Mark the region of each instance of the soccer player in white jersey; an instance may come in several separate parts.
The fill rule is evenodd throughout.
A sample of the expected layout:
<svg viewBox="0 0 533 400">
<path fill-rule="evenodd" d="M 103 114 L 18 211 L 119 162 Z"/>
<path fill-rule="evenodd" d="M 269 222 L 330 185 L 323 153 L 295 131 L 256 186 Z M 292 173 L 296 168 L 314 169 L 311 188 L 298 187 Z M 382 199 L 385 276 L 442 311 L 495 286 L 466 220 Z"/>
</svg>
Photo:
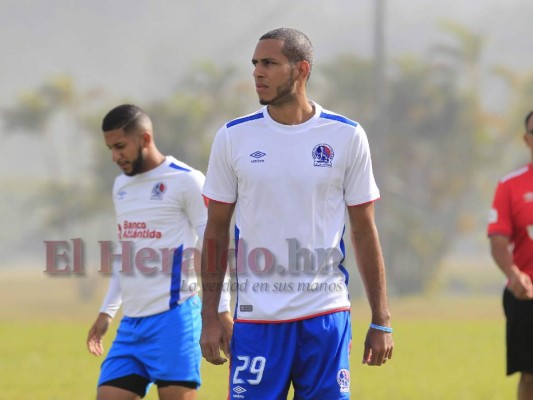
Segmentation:
<svg viewBox="0 0 533 400">
<path fill-rule="evenodd" d="M 214 139 L 203 194 L 209 199 L 208 214 L 202 257 L 203 302 L 201 347 L 203 357 L 215 365 L 226 361 L 221 351 L 231 358 L 229 399 L 277 400 L 286 398 L 290 384 L 294 387 L 295 399 L 347 399 L 350 395 L 349 355 L 351 342 L 350 301 L 348 291 L 348 267 L 344 265 L 344 234 L 346 211 L 350 222 L 349 232 L 372 314 L 364 346 L 363 363 L 379 367 L 392 357 L 393 344 L 383 259 L 374 218 L 374 202 L 380 195 L 373 176 L 370 153 L 366 134 L 358 123 L 325 109 L 306 97 L 306 85 L 313 61 L 312 44 L 304 34 L 294 29 L 282 28 L 268 32 L 260 38 L 252 59 L 256 89 L 262 108 L 253 114 L 233 120 L 220 128 Z M 236 214 L 236 269 L 238 289 L 232 340 L 227 337 L 217 311 L 229 244 L 229 226 L 234 210 Z"/>
<path fill-rule="evenodd" d="M 97 393 L 98 400 L 132 400 L 144 397 L 152 383 L 157 384 L 159 400 L 192 400 L 197 398 L 197 390 L 200 385 L 200 307 L 195 270 L 193 263 L 197 240 L 203 236 L 207 214 L 202 194 L 203 174 L 171 156 L 164 156 L 155 146 L 151 119 L 140 107 L 125 104 L 114 108 L 103 119 L 102 128 L 106 145 L 111 151 L 113 160 L 124 172 L 114 180 L 113 199 L 116 211 L 120 249 L 113 252 L 122 254 L 115 263 L 110 285 L 99 314 L 88 334 L 87 345 L 90 352 L 96 355 L 103 355 L 102 340 L 118 308 L 122 305 L 124 315 L 109 353 L 102 364 Z M 229 311 L 229 292 L 225 291 L 219 307 L 220 317 L 230 336 L 233 323 Z"/>
</svg>

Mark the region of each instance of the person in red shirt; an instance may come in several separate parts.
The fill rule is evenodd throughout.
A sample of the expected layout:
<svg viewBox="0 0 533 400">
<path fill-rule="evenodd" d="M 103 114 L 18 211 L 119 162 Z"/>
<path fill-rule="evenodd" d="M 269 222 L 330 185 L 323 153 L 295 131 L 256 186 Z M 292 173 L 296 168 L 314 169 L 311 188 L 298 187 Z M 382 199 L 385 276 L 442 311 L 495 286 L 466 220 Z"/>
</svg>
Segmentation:
<svg viewBox="0 0 533 400">
<path fill-rule="evenodd" d="M 521 168 L 503 177 L 498 184 L 490 213 L 488 227 L 492 257 L 498 266 L 507 277 L 508 281 L 503 296 L 503 303 L 506 319 L 507 376 L 517 372 L 521 373 L 518 388 L 518 400 L 533 399 L 533 211 L 533 163 L 529 163 Z M 531 158 L 533 162 L 533 110 L 526 117 L 525 121 L 526 131 L 524 135 L 524 140 L 531 153 Z"/>
</svg>

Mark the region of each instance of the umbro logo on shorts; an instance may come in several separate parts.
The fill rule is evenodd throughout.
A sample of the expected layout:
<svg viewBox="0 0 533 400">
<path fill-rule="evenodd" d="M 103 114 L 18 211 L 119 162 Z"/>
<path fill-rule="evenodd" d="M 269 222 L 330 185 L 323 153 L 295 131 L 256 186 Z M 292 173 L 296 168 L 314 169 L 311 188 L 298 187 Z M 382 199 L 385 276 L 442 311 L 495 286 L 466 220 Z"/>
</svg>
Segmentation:
<svg viewBox="0 0 533 400">
<path fill-rule="evenodd" d="M 240 386 L 236 386 L 233 390 L 235 393 L 240 394 L 246 391 L 246 389 L 245 389 Z"/>
</svg>

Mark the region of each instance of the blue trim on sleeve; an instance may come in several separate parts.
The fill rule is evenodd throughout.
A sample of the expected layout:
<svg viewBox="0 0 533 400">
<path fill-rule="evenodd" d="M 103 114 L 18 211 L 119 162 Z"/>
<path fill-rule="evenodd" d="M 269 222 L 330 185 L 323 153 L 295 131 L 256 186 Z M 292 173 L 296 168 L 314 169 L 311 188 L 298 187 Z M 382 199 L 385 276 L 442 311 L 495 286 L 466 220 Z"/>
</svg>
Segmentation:
<svg viewBox="0 0 533 400">
<path fill-rule="evenodd" d="M 323 118 L 333 120 L 350 125 L 355 127 L 359 124 L 343 116 L 334 114 L 329 114 L 322 111 L 319 118 Z"/>
<path fill-rule="evenodd" d="M 259 112 L 259 113 L 239 118 L 231 121 L 226 124 L 226 127 L 229 128 L 236 125 L 246 122 L 258 119 L 264 118 L 263 112 Z"/>
<path fill-rule="evenodd" d="M 169 166 L 170 167 L 174 169 L 183 171 L 190 172 L 191 170 L 187 168 L 183 167 L 180 166 L 174 163 L 170 163 Z"/>
</svg>

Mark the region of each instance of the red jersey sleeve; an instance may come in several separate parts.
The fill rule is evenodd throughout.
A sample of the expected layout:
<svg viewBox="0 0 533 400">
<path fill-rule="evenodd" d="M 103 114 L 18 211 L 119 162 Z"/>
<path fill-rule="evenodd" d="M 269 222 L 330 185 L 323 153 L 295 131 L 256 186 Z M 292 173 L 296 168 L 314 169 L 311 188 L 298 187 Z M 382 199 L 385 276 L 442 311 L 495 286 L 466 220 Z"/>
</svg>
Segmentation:
<svg viewBox="0 0 533 400">
<path fill-rule="evenodd" d="M 490 212 L 487 231 L 488 235 L 500 234 L 511 237 L 513 232 L 513 228 L 511 214 L 511 198 L 509 189 L 509 185 L 506 185 L 505 182 L 500 181 L 497 187 Z"/>
</svg>

